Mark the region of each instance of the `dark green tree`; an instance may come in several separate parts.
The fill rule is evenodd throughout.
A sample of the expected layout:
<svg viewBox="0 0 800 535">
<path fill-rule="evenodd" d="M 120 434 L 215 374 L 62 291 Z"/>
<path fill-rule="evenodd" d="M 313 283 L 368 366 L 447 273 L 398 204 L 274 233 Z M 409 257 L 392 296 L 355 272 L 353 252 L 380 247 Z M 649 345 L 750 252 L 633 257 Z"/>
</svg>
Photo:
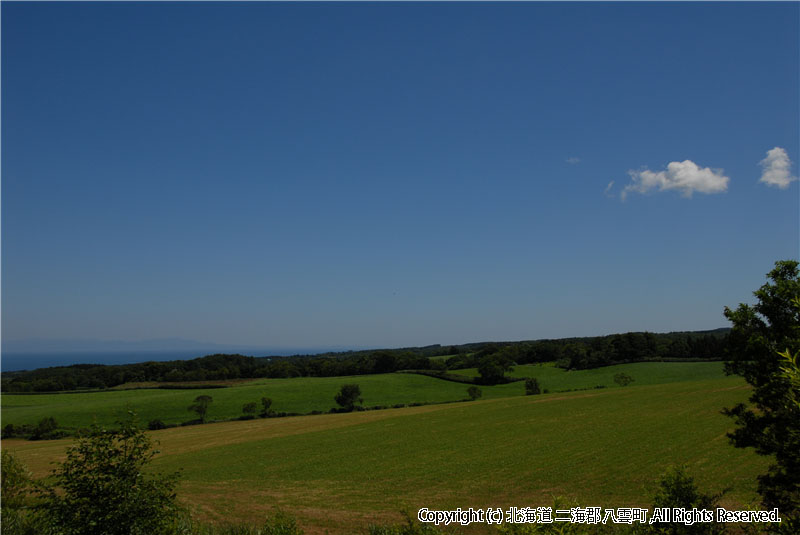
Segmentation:
<svg viewBox="0 0 800 535">
<path fill-rule="evenodd" d="M 162 532 L 179 511 L 176 505 L 175 487 L 177 483 L 177 474 L 165 475 L 145 475 L 145 469 L 155 454 L 148 438 L 139 427 L 132 413 L 128 418 L 117 422 L 118 429 L 107 430 L 95 425 L 72 446 L 67 449 L 66 458 L 52 473 L 56 488 L 48 490 L 45 505 L 48 515 L 57 528 L 57 532 L 66 535 L 142 535 Z"/>
<path fill-rule="evenodd" d="M 482 396 L 482 392 L 480 388 L 476 386 L 472 386 L 468 387 L 467 392 L 470 399 L 474 401 Z"/>
<path fill-rule="evenodd" d="M 478 372 L 480 375 L 480 381 L 482 384 L 491 385 L 497 384 L 504 381 L 505 378 L 504 373 L 508 366 L 504 366 L 505 363 L 500 361 L 492 356 L 486 356 L 481 359 L 478 366 Z"/>
<path fill-rule="evenodd" d="M 613 379 L 616 384 L 623 387 L 628 385 L 635 380 L 629 375 L 623 372 L 621 372 L 614 375 Z"/>
<path fill-rule="evenodd" d="M 197 413 L 201 421 L 201 422 L 205 422 L 205 417 L 208 411 L 208 407 L 213 400 L 211 396 L 205 395 L 200 395 L 195 398 L 193 404 L 188 407 L 188 410 Z"/>
<path fill-rule="evenodd" d="M 798 277 L 798 261 L 779 261 L 768 275 L 769 282 L 753 293 L 758 301 L 755 305 L 740 304 L 736 310 L 725 308 L 724 314 L 733 324 L 729 337 L 726 372 L 742 375 L 753 388 L 749 400 L 751 405 L 740 404 L 723 412 L 733 417 L 738 427 L 729 436 L 736 447 L 754 447 L 757 453 L 774 457 L 775 462 L 768 469 L 768 473 L 760 476 L 758 488 L 766 508 L 776 507 L 785 515 L 796 518 L 800 509 L 800 407 L 792 402 L 792 383 L 781 368 L 785 361 L 779 353 L 795 355 L 800 348 L 800 310 L 794 303 L 800 296 L 800 281 Z"/>
<path fill-rule="evenodd" d="M 34 494 L 36 484 L 26 466 L 4 448 L 2 454 L 2 467 L 0 474 L 2 485 L 0 492 L 0 513 L 2 521 L 2 533 L 9 535 L 33 535 L 50 531 L 46 517 L 37 509 Z"/>
<path fill-rule="evenodd" d="M 31 436 L 31 440 L 36 440 L 54 438 L 58 438 L 58 434 L 56 432 L 58 428 L 58 425 L 56 421 L 53 417 L 46 417 L 39 421 Z"/>
<path fill-rule="evenodd" d="M 272 412 L 271 408 L 272 402 L 271 398 L 266 397 L 262 397 L 261 400 L 262 409 L 260 415 L 263 418 L 269 417 Z"/>
<path fill-rule="evenodd" d="M 525 391 L 526 395 L 537 395 L 541 394 L 541 388 L 539 383 L 536 378 L 527 378 L 525 381 Z"/>
<path fill-rule="evenodd" d="M 243 405 L 242 410 L 244 415 L 247 416 L 254 417 L 254 416 L 258 409 L 257 402 L 250 402 Z"/>
<path fill-rule="evenodd" d="M 355 406 L 363 402 L 361 395 L 360 387 L 356 384 L 346 384 L 341 387 L 339 393 L 335 396 L 335 400 L 345 411 L 350 411 L 354 410 Z"/>
<path fill-rule="evenodd" d="M 654 498 L 653 508 L 682 508 L 688 510 L 695 508 L 699 509 L 714 510 L 724 492 L 716 495 L 705 494 L 699 490 L 693 478 L 687 474 L 684 467 L 671 467 L 662 477 L 659 484 L 659 489 Z M 654 524 L 649 531 L 665 535 L 715 535 L 725 533 L 725 524 L 699 522 L 689 525 L 682 523 L 668 523 L 664 525 Z"/>
</svg>

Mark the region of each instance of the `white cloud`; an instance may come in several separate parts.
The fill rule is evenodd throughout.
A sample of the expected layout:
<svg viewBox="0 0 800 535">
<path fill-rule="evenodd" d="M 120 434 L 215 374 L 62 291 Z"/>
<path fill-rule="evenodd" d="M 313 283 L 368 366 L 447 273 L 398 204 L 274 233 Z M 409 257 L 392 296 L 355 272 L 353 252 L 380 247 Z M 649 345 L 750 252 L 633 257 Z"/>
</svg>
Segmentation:
<svg viewBox="0 0 800 535">
<path fill-rule="evenodd" d="M 604 194 L 607 196 L 611 196 L 610 193 L 611 190 L 614 184 L 614 180 L 610 181 L 604 191 Z"/>
<path fill-rule="evenodd" d="M 571 158 L 567 158 L 565 161 L 570 164 L 576 164 L 580 162 L 581 160 L 580 158 L 576 157 L 569 157 Z"/>
<path fill-rule="evenodd" d="M 760 162 L 763 170 L 759 181 L 771 186 L 783 189 L 787 188 L 792 181 L 798 178 L 790 175 L 791 162 L 785 150 L 779 147 L 775 147 L 767 152 L 767 157 Z"/>
<path fill-rule="evenodd" d="M 627 184 L 620 195 L 624 201 L 630 191 L 644 194 L 655 190 L 660 191 L 677 190 L 681 192 L 683 196 L 690 198 L 694 192 L 710 194 L 725 192 L 730 178 L 723 175 L 721 170 L 713 170 L 709 168 L 701 168 L 689 159 L 682 162 L 670 162 L 665 171 L 654 172 L 647 169 L 636 171 L 632 170 L 628 171 L 633 183 Z"/>
</svg>

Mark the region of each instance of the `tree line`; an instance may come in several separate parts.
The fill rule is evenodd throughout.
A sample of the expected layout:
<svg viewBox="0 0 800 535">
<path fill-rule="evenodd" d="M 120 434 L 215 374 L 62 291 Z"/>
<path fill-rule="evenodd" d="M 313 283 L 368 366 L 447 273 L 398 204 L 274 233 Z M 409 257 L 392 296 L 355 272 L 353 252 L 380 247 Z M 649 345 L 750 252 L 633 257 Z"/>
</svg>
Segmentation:
<svg viewBox="0 0 800 535">
<path fill-rule="evenodd" d="M 108 388 L 127 383 L 150 382 L 170 383 L 225 380 L 247 378 L 333 377 L 387 373 L 403 370 L 445 370 L 483 366 L 488 360 L 505 371 L 512 365 L 555 361 L 565 369 L 583 369 L 633 361 L 675 359 L 722 359 L 726 350 L 727 329 L 709 331 L 658 334 L 646 332 L 618 334 L 596 337 L 514 342 L 487 342 L 448 346 L 433 345 L 424 347 L 277 357 L 256 357 L 237 354 L 215 354 L 194 359 L 117 365 L 100 365 L 86 364 L 2 373 L 2 389 L 6 392 L 49 392 Z M 448 356 L 448 359 L 431 359 L 432 356 Z"/>
</svg>

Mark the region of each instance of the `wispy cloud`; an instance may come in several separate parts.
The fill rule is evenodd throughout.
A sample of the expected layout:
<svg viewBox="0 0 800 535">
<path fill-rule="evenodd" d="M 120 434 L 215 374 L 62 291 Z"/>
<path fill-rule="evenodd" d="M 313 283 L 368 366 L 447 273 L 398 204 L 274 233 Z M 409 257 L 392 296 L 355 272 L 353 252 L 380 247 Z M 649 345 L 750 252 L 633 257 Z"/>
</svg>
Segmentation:
<svg viewBox="0 0 800 535">
<path fill-rule="evenodd" d="M 780 147 L 775 147 L 767 152 L 767 156 L 760 163 L 763 169 L 761 177 L 759 181 L 765 183 L 766 185 L 783 189 L 787 188 L 791 182 L 798 179 L 790 174 L 791 162 L 785 150 Z"/>
<path fill-rule="evenodd" d="M 604 191 L 604 195 L 605 195 L 608 197 L 612 197 L 611 193 L 610 195 L 611 189 L 612 189 L 614 184 L 614 180 L 611 180 L 606 187 Z"/>
<path fill-rule="evenodd" d="M 689 159 L 682 162 L 670 162 L 664 171 L 653 172 L 648 169 L 627 171 L 632 179 L 632 183 L 626 185 L 621 194 L 621 198 L 625 200 L 628 194 L 632 192 L 644 194 L 653 191 L 660 191 L 679 190 L 683 196 L 690 198 L 694 192 L 710 194 L 725 192 L 730 178 L 723 175 L 721 170 L 713 170 L 709 168 L 701 168 Z"/>
<path fill-rule="evenodd" d="M 570 157 L 565 160 L 567 163 L 575 165 L 574 164 L 580 163 L 581 159 L 577 157 Z"/>
</svg>

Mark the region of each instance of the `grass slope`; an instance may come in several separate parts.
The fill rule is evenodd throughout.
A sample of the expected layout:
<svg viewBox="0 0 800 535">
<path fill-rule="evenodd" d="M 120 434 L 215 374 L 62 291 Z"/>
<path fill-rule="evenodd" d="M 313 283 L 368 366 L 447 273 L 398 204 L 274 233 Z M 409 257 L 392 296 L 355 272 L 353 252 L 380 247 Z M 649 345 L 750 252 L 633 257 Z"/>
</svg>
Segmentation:
<svg viewBox="0 0 800 535">
<path fill-rule="evenodd" d="M 214 398 L 207 416 L 209 420 L 234 418 L 241 415 L 243 405 L 266 396 L 273 400 L 273 410 L 280 412 L 309 413 L 316 410 L 325 412 L 335 406 L 334 397 L 343 383 L 356 383 L 360 385 L 365 406 L 456 401 L 467 398 L 466 385 L 424 376 L 399 373 L 363 376 L 323 378 L 265 379 L 254 380 L 222 389 L 174 390 L 149 389 L 37 395 L 2 394 L 2 424 L 35 424 L 44 417 L 53 416 L 61 427 L 74 428 L 90 425 L 94 420 L 102 424 L 112 424 L 119 414 L 129 409 L 136 410 L 143 422 L 159 419 L 168 424 L 175 424 L 196 418 L 187 409 L 195 397 L 204 394 Z M 550 364 L 516 366 L 509 375 L 515 377 L 538 377 L 543 387 L 553 392 L 571 389 L 593 388 L 598 385 L 614 387 L 613 374 L 623 371 L 634 377 L 634 385 L 657 384 L 678 381 L 723 377 L 722 362 L 705 363 L 647 363 L 627 364 L 589 370 L 567 372 Z M 482 386 L 483 399 L 491 399 L 524 394 L 524 386 L 521 382 L 490 387 Z M 456 374 L 477 376 L 477 369 L 456 370 Z"/>
<path fill-rule="evenodd" d="M 542 387 L 554 392 L 570 389 L 591 388 L 597 386 L 616 387 L 613 378 L 616 373 L 624 372 L 634 378 L 633 385 L 648 385 L 682 381 L 720 378 L 724 376 L 723 362 L 644 362 L 640 363 L 623 364 L 591 369 L 570 371 L 555 367 L 552 363 L 517 365 L 505 375 L 512 377 L 536 377 Z M 459 374 L 475 377 L 479 375 L 476 367 L 467 369 L 451 370 L 450 373 Z"/>
<path fill-rule="evenodd" d="M 195 397 L 206 394 L 213 398 L 206 419 L 231 419 L 242 415 L 242 406 L 249 402 L 258 402 L 265 395 L 273 400 L 272 410 L 283 412 L 308 413 L 315 410 L 326 411 L 337 406 L 333 398 L 344 383 L 355 383 L 360 385 L 365 406 L 455 401 L 467 398 L 467 385 L 411 374 L 383 374 L 379 375 L 325 378 L 264 379 L 228 388 L 185 390 L 149 389 L 74 393 L 28 395 L 2 394 L 2 424 L 34 424 L 43 418 L 53 416 L 61 427 L 73 428 L 90 425 L 94 419 L 101 424 L 112 424 L 119 414 L 129 409 L 135 410 L 144 423 L 157 418 L 167 423 L 180 423 L 197 417 L 186 409 Z M 523 388 L 519 383 L 482 388 L 484 397 L 491 398 L 523 394 Z"/>
<path fill-rule="evenodd" d="M 685 464 L 704 490 L 732 489 L 724 500 L 731 505 L 755 501 L 755 476 L 764 471 L 767 460 L 730 446 L 724 434 L 732 428 L 731 420 L 720 414 L 720 409 L 746 399 L 748 388 L 739 377 L 534 396 L 521 396 L 473 402 L 356 413 L 224 423 L 160 431 L 152 434 L 161 442 L 155 468 L 164 471 L 182 470 L 181 499 L 195 507 L 198 515 L 211 520 L 259 520 L 275 506 L 296 515 L 303 526 L 311 532 L 344 533 L 371 522 L 397 521 L 401 509 L 530 506 L 552 505 L 552 496 L 574 498 L 583 506 L 648 506 L 659 475 L 671 464 Z M 37 475 L 45 475 L 51 461 L 58 458 L 69 441 L 31 442 L 10 439 L 2 444 L 19 455 Z"/>
</svg>

